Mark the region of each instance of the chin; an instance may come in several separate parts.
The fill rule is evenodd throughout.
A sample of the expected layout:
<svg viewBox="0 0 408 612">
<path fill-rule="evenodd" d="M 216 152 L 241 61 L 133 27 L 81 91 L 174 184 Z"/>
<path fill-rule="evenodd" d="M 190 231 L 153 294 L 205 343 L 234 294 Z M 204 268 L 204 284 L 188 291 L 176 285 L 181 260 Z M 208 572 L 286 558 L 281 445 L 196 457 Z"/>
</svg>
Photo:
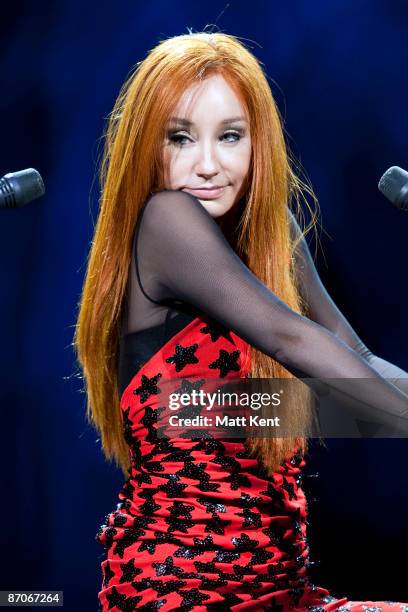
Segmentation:
<svg viewBox="0 0 408 612">
<path fill-rule="evenodd" d="M 233 204 L 227 204 L 220 202 L 216 200 L 204 200 L 197 198 L 207 211 L 214 217 L 219 217 L 226 214 L 233 206 Z"/>
</svg>

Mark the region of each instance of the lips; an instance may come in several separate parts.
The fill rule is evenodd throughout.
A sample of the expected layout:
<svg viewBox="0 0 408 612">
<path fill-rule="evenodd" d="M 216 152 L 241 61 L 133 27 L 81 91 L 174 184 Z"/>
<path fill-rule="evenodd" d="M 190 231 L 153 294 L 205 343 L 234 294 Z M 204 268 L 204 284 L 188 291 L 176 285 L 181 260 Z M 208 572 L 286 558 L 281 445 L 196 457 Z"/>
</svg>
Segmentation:
<svg viewBox="0 0 408 612">
<path fill-rule="evenodd" d="M 212 200 L 221 197 L 224 192 L 225 187 L 216 187 L 212 188 L 208 188 L 194 189 L 184 188 L 183 190 L 195 196 L 200 199 L 205 200 Z"/>
</svg>

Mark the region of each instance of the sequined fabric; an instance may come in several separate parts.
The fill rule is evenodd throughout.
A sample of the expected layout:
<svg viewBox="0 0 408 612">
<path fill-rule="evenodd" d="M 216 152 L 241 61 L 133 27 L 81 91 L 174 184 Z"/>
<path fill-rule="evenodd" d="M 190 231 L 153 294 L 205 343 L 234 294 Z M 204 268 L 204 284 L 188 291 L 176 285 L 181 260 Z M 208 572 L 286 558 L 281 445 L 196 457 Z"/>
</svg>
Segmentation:
<svg viewBox="0 0 408 612">
<path fill-rule="evenodd" d="M 107 515 L 96 536 L 97 541 L 104 546 L 101 589 L 98 595 L 100 611 L 207 611 L 272 611 L 347 612 L 408 611 L 404 604 L 388 602 L 351 602 L 344 598 L 336 598 L 325 589 L 311 584 L 308 578 L 309 552 L 306 534 L 307 506 L 301 482 L 305 458 L 295 450 L 271 477 L 267 477 L 258 460 L 249 457 L 243 442 L 230 441 L 211 438 L 173 439 L 158 437 L 157 424 L 163 407 L 160 386 L 162 380 L 178 377 L 185 391 L 200 390 L 201 379 L 243 377 L 250 372 L 248 345 L 234 333 L 224 329 L 205 315 L 195 319 L 172 338 L 136 373 L 120 398 L 124 435 L 130 449 L 131 465 L 129 477 L 119 493 L 117 509 Z"/>
</svg>

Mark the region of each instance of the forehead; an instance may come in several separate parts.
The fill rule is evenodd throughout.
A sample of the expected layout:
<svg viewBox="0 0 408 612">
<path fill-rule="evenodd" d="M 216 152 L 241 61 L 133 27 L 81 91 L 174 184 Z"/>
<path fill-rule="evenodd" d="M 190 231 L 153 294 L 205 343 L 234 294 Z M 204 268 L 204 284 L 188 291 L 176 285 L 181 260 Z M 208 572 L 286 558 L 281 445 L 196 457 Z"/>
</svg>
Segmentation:
<svg viewBox="0 0 408 612">
<path fill-rule="evenodd" d="M 236 115 L 246 115 L 245 109 L 237 95 L 222 75 L 213 75 L 198 83 L 193 84 L 186 89 L 180 98 L 175 110 L 175 114 L 179 117 L 187 118 L 194 122 L 194 120 L 203 117 L 216 120 L 220 119 L 227 115 L 229 116 Z"/>
</svg>

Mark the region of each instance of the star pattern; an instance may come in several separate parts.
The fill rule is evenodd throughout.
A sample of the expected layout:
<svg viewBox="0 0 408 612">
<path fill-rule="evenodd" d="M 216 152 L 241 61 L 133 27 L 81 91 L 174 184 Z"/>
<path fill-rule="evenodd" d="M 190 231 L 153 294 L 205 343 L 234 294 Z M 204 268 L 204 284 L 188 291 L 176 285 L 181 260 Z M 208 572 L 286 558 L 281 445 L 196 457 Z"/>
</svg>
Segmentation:
<svg viewBox="0 0 408 612">
<path fill-rule="evenodd" d="M 246 609 L 284 612 L 294 607 L 309 612 L 323 612 L 325 604 L 337 601 L 310 583 L 308 573 L 311 563 L 306 535 L 307 507 L 301 487 L 304 455 L 298 448 L 271 474 L 240 440 L 223 440 L 212 436 L 210 428 L 191 428 L 189 436 L 170 439 L 161 435 L 168 408 L 162 392 L 164 372 L 177 380 L 177 394 L 207 391 L 206 380 L 231 375 L 245 377 L 248 359 L 240 359 L 243 342 L 214 320 L 203 320 L 198 317 L 185 334 L 180 332 L 148 361 L 135 376 L 135 383 L 120 406 L 124 441 L 129 449 L 128 477 L 120 491 L 116 510 L 107 515 L 95 537 L 106 549 L 100 598 L 100 612 L 146 612 L 162 608 L 185 611 L 197 609 L 228 612 L 242 605 Z M 201 407 L 182 406 L 177 414 L 185 418 L 200 413 Z M 364 612 L 390 612 L 386 605 L 369 602 L 364 608 Z M 389 604 L 394 610 L 408 610 L 405 604 Z M 337 610 L 352 610 L 352 601 Z"/>
<path fill-rule="evenodd" d="M 297 499 L 297 496 L 294 489 L 295 485 L 291 483 L 284 477 L 283 480 L 282 489 L 284 489 L 288 494 L 289 499 L 290 501 L 293 499 Z"/>
<path fill-rule="evenodd" d="M 184 347 L 180 344 L 176 344 L 175 353 L 171 356 L 164 360 L 168 363 L 174 363 L 175 365 L 176 372 L 180 372 L 188 364 L 195 364 L 199 362 L 198 358 L 194 354 L 198 347 L 198 344 L 192 344 L 194 345 Z"/>
<path fill-rule="evenodd" d="M 131 558 L 127 563 L 119 564 L 122 572 L 122 577 L 120 578 L 120 582 L 131 582 L 138 574 L 142 573 L 142 569 L 135 567 L 135 559 Z"/>
<path fill-rule="evenodd" d="M 236 350 L 231 352 L 223 349 L 220 349 L 218 358 L 207 366 L 211 369 L 219 369 L 219 376 L 222 378 L 226 376 L 230 371 L 238 372 L 241 369 L 237 361 L 240 354 L 240 350 Z"/>
<path fill-rule="evenodd" d="M 141 403 L 143 403 L 152 395 L 156 395 L 162 392 L 157 385 L 158 380 L 163 376 L 160 372 L 158 374 L 150 378 L 143 374 L 142 373 L 141 380 L 141 385 L 134 390 L 133 393 L 140 396 Z"/>
<path fill-rule="evenodd" d="M 115 574 L 111 569 L 109 562 L 107 562 L 105 566 L 104 571 L 103 586 L 106 588 L 108 586 L 109 582 L 115 575 Z"/>
<path fill-rule="evenodd" d="M 106 597 L 109 603 L 108 610 L 116 606 L 120 610 L 124 612 L 134 612 L 137 605 L 137 603 L 141 601 L 142 597 L 138 596 L 131 597 L 129 598 L 124 594 L 119 593 L 116 587 L 112 587 L 112 593 L 107 593 Z"/>
<path fill-rule="evenodd" d="M 210 599 L 210 595 L 205 593 L 201 593 L 197 588 L 193 588 L 189 590 L 180 590 L 179 592 L 183 599 L 182 604 L 181 602 L 180 610 L 192 610 L 195 605 L 200 605 L 207 600 Z"/>
<path fill-rule="evenodd" d="M 204 334 L 209 334 L 212 342 L 216 342 L 220 337 L 224 337 L 232 343 L 233 341 L 230 334 L 229 330 L 222 325 L 216 321 L 211 318 L 204 327 L 200 328 L 200 332 Z"/>
</svg>

